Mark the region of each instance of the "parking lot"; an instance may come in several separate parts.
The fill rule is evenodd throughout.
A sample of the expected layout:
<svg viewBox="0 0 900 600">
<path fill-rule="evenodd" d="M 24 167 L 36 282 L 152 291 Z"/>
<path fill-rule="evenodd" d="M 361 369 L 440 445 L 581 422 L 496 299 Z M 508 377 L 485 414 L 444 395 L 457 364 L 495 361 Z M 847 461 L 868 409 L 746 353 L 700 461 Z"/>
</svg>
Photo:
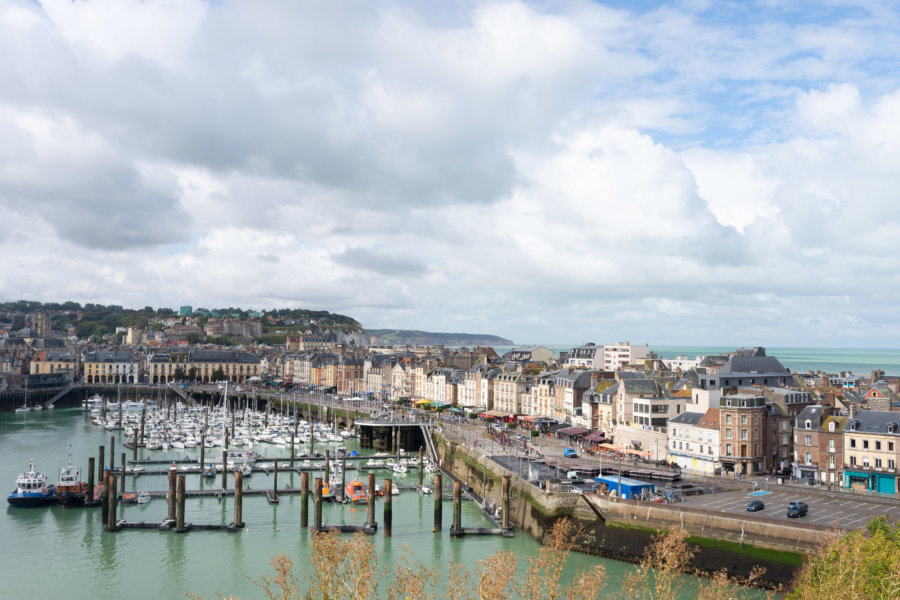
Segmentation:
<svg viewBox="0 0 900 600">
<path fill-rule="evenodd" d="M 770 490 L 770 494 L 752 495 L 747 492 L 724 492 L 715 494 L 686 497 L 683 505 L 743 515 L 745 519 L 763 518 L 773 518 L 829 526 L 837 524 L 843 528 L 862 528 L 873 516 L 886 515 L 892 520 L 900 520 L 900 505 L 888 504 L 854 498 L 846 498 L 821 495 L 805 495 L 801 492 L 792 490 Z M 787 518 L 787 505 L 790 500 L 798 500 L 808 503 L 809 509 L 807 516 L 794 519 Z M 765 505 L 765 509 L 759 512 L 747 512 L 746 507 L 752 500 L 761 500 Z"/>
</svg>

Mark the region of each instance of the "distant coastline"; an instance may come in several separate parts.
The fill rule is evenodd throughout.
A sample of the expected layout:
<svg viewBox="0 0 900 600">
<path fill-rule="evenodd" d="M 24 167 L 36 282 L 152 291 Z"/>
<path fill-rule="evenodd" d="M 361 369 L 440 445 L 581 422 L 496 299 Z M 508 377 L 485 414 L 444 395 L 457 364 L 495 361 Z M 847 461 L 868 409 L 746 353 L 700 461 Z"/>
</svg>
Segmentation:
<svg viewBox="0 0 900 600">
<path fill-rule="evenodd" d="M 766 347 L 767 355 L 776 357 L 787 368 L 796 373 L 805 373 L 810 370 L 834 373 L 845 371 L 867 376 L 875 369 L 880 369 L 889 375 L 900 375 L 900 349 L 820 348 Z M 690 357 L 724 354 L 736 350 L 738 346 L 650 346 L 659 357 L 666 359 L 682 356 Z M 568 351 L 576 345 L 545 345 L 558 356 L 562 352 Z M 501 355 L 510 350 L 513 346 L 494 346 L 496 352 Z"/>
</svg>

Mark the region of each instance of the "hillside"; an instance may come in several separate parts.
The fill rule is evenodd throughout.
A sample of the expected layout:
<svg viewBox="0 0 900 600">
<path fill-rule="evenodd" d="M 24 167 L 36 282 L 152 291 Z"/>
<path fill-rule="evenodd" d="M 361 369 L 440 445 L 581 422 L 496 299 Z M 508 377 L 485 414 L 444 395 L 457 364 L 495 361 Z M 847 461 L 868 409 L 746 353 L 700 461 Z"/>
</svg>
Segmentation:
<svg viewBox="0 0 900 600">
<path fill-rule="evenodd" d="M 514 345 L 513 341 L 495 335 L 483 334 L 451 333 L 428 332 L 415 330 L 365 329 L 366 336 L 375 338 L 376 344 L 391 345 L 434 345 L 457 346 L 503 346 Z"/>
</svg>

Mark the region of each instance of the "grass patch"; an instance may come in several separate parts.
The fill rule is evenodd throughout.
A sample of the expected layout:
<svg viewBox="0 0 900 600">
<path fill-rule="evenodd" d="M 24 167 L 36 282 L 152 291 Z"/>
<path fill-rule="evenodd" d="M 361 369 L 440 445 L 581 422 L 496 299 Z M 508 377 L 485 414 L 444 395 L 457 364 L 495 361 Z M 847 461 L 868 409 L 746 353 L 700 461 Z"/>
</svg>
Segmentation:
<svg viewBox="0 0 900 600">
<path fill-rule="evenodd" d="M 606 521 L 605 525 L 608 527 L 612 527 L 629 530 L 633 530 L 645 532 L 651 534 L 658 534 L 663 533 L 663 531 L 655 528 L 639 525 L 628 523 L 623 523 L 610 521 Z"/>
<path fill-rule="evenodd" d="M 687 542 L 701 547 L 724 551 L 734 554 L 740 555 L 759 560 L 801 567 L 805 557 L 801 554 L 786 551 L 763 548 L 747 544 L 741 544 L 725 540 L 719 540 L 696 536 L 688 536 Z"/>
</svg>

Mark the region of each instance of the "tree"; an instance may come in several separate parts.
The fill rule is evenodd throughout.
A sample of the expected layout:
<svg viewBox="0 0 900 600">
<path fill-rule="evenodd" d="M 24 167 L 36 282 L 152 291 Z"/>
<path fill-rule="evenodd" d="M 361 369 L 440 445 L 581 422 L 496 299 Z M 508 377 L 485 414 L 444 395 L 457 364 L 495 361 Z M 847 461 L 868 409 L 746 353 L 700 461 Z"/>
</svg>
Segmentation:
<svg viewBox="0 0 900 600">
<path fill-rule="evenodd" d="M 186 374 L 184 370 L 181 366 L 175 368 L 174 375 L 174 379 L 178 381 L 184 380 L 186 376 Z"/>
<path fill-rule="evenodd" d="M 213 381 L 223 381 L 226 377 L 225 373 L 222 367 L 217 367 L 213 372 L 211 377 Z"/>
<path fill-rule="evenodd" d="M 186 342 L 187 341 L 191 344 L 197 344 L 201 341 L 200 340 L 198 333 L 190 332 L 185 335 Z"/>
<path fill-rule="evenodd" d="M 191 367 L 188 372 L 189 379 L 195 381 L 197 380 L 198 375 L 198 371 L 197 367 Z"/>
<path fill-rule="evenodd" d="M 852 600 L 864 598 L 868 600 L 894 600 L 900 597 L 900 524 L 887 522 L 883 515 L 870 520 L 867 529 L 842 533 L 836 530 L 829 538 L 820 553 L 808 560 L 799 574 L 792 592 L 787 596 L 788 600 L 809 600 L 825 598 L 832 600 Z"/>
</svg>

